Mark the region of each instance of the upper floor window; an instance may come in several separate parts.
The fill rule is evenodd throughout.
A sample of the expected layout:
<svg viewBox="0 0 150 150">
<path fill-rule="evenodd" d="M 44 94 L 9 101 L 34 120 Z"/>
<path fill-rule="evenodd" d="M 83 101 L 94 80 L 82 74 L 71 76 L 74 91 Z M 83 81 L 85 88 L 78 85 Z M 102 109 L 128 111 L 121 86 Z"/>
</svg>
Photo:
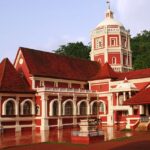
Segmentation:
<svg viewBox="0 0 150 150">
<path fill-rule="evenodd" d="M 104 114 L 104 103 L 101 102 L 99 106 L 99 110 L 102 114 L 103 111 Z"/>
<path fill-rule="evenodd" d="M 97 115 L 98 111 L 98 108 L 97 103 L 96 101 L 93 105 L 92 109 L 93 115 Z"/>
<path fill-rule="evenodd" d="M 26 115 L 31 115 L 32 114 L 31 110 L 32 106 L 31 108 L 31 102 L 27 101 L 26 101 L 23 106 L 23 114 Z"/>
<path fill-rule="evenodd" d="M 116 64 L 116 57 L 112 57 L 112 64 Z"/>
<path fill-rule="evenodd" d="M 80 115 L 86 115 L 87 113 L 87 104 L 84 102 L 83 101 L 80 105 Z"/>
<path fill-rule="evenodd" d="M 58 101 L 54 101 L 52 109 L 53 109 L 53 116 L 57 116 L 58 114 Z"/>
<path fill-rule="evenodd" d="M 13 101 L 8 101 L 6 105 L 6 115 L 15 115 L 15 105 Z"/>
<path fill-rule="evenodd" d="M 73 115 L 73 106 L 72 101 L 71 103 L 70 101 L 66 103 L 65 106 L 65 115 Z"/>
</svg>

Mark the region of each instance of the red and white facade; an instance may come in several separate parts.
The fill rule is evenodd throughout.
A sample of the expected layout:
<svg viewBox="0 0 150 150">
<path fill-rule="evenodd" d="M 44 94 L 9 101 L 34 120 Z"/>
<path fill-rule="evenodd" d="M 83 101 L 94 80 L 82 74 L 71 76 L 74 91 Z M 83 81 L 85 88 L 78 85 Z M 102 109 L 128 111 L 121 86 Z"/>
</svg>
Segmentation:
<svg viewBox="0 0 150 150">
<path fill-rule="evenodd" d="M 34 131 L 32 130 L 41 131 L 48 130 L 54 128 L 63 128 L 73 126 L 77 126 L 81 119 L 89 117 L 92 118 L 100 118 L 102 125 L 112 126 L 118 124 L 124 124 L 127 128 L 131 128 L 137 125 L 140 115 L 144 113 L 144 108 L 147 108 L 145 113 L 149 114 L 149 106 L 143 106 L 143 104 L 138 103 L 130 105 L 127 99 L 131 98 L 139 92 L 150 83 L 150 69 L 131 71 L 132 67 L 132 53 L 130 47 L 130 36 L 129 31 L 125 30 L 122 24 L 115 20 L 114 20 L 112 11 L 109 8 L 106 13 L 106 17 L 104 21 L 100 23 L 92 33 L 91 40 L 92 40 L 91 61 L 63 56 L 51 53 L 22 47 L 18 50 L 14 64 L 13 66 L 8 59 L 4 59 L 0 64 L 0 125 L 6 133 L 7 131 L 22 132 L 27 130 Z"/>
<path fill-rule="evenodd" d="M 119 22 L 114 19 L 113 13 L 109 8 L 106 13 L 104 21 L 97 25 L 96 30 L 95 28 L 92 32 L 91 38 L 92 42 L 91 59 L 92 60 L 99 62 L 102 64 L 108 62 L 115 71 L 119 72 L 128 71 L 132 69 L 132 53 L 130 47 L 130 32 L 124 28 L 124 26 Z"/>
</svg>

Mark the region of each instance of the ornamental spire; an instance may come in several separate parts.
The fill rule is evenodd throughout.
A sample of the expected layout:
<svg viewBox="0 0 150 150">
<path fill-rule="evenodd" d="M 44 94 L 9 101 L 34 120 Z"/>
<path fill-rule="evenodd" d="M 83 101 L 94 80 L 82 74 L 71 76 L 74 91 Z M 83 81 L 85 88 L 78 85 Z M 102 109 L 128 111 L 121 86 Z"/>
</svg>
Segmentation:
<svg viewBox="0 0 150 150">
<path fill-rule="evenodd" d="M 110 0 L 108 0 L 106 1 L 108 8 L 106 12 L 106 18 L 113 18 L 113 13 L 110 9 Z"/>
<path fill-rule="evenodd" d="M 108 9 L 110 9 L 110 0 L 107 0 L 106 2 L 108 6 Z"/>
</svg>

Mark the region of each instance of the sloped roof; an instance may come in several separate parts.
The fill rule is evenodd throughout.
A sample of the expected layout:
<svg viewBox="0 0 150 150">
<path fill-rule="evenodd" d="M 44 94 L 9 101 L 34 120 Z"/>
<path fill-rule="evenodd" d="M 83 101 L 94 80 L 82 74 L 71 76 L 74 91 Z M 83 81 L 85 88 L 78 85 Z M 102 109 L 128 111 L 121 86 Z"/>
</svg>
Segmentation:
<svg viewBox="0 0 150 150">
<path fill-rule="evenodd" d="M 125 100 L 124 105 L 139 105 L 146 104 L 150 104 L 150 87 L 149 87 L 145 89 L 140 91 L 140 92 L 135 95 L 126 101 Z"/>
<path fill-rule="evenodd" d="M 11 63 L 8 58 L 5 58 L 0 64 L 0 92 L 11 92 L 28 93 L 33 93 L 34 91 L 30 89 L 29 88 L 28 84 L 26 82 L 15 69 Z"/>
<path fill-rule="evenodd" d="M 120 73 L 118 76 L 118 80 L 122 80 L 126 77 L 129 81 L 129 79 L 134 79 L 145 78 L 150 77 L 150 68 L 146 68 L 146 69 L 137 70 L 126 72 Z"/>
<path fill-rule="evenodd" d="M 118 77 L 118 73 L 114 71 L 108 63 L 106 63 L 102 66 L 101 67 L 97 74 L 91 78 L 91 80 L 104 79 L 109 78 L 113 79 L 117 79 Z"/>
<path fill-rule="evenodd" d="M 100 65 L 96 62 L 83 59 L 76 58 L 64 56 L 48 52 L 26 48 L 21 47 L 20 49 L 23 55 L 29 70 L 30 74 L 31 74 L 34 76 L 49 77 L 63 79 L 74 80 L 83 81 L 87 81 L 97 73 L 100 67 Z"/>
</svg>

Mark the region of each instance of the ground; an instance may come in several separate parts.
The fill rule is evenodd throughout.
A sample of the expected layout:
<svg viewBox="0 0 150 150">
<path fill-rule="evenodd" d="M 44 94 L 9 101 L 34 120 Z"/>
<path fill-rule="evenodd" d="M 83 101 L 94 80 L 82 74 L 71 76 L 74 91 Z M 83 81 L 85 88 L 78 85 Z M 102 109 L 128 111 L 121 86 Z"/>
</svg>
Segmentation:
<svg viewBox="0 0 150 150">
<path fill-rule="evenodd" d="M 150 132 L 135 132 L 131 134 L 133 135 L 131 136 L 124 136 L 116 137 L 114 140 L 113 138 L 109 141 L 102 141 L 98 143 L 87 145 L 76 145 L 72 144 L 66 140 L 64 143 L 64 141 L 58 142 L 60 141 L 54 142 L 47 142 L 38 144 L 38 143 L 33 144 L 21 145 L 6 147 L 3 149 L 12 150 L 42 150 L 40 149 L 47 150 L 51 149 L 64 150 L 81 150 L 81 148 L 87 150 L 125 150 L 142 150 L 140 149 L 149 150 L 150 148 Z M 127 135 L 124 133 L 126 133 L 125 131 L 121 131 L 121 132 L 125 132 L 120 134 L 121 135 Z M 67 133 L 64 137 L 67 139 L 69 137 L 66 137 Z"/>
</svg>

